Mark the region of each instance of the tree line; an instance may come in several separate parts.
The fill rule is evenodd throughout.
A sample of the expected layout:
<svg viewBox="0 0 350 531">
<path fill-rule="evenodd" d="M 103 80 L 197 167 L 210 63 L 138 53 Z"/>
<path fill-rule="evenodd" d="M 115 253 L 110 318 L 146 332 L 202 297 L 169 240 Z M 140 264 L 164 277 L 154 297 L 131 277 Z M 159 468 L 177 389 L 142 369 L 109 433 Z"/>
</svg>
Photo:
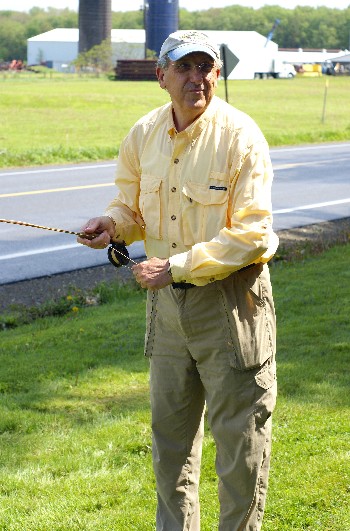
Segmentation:
<svg viewBox="0 0 350 531">
<path fill-rule="evenodd" d="M 179 29 L 247 31 L 256 31 L 261 34 L 267 36 L 274 27 L 273 40 L 282 48 L 301 48 L 350 49 L 350 3 L 348 8 L 342 10 L 331 8 L 321 7 L 315 8 L 303 6 L 299 6 L 293 9 L 288 9 L 278 6 L 266 6 L 256 9 L 235 5 L 223 8 L 213 8 L 201 11 L 191 11 L 181 8 L 179 12 Z M 0 10 L 0 62 L 10 61 L 14 59 L 25 59 L 27 54 L 27 39 L 55 28 L 71 28 L 78 27 L 78 13 L 69 9 L 42 8 L 34 7 L 28 13 L 9 10 Z M 118 12 L 112 12 L 112 28 L 138 29 L 143 28 L 144 22 L 143 11 Z"/>
</svg>

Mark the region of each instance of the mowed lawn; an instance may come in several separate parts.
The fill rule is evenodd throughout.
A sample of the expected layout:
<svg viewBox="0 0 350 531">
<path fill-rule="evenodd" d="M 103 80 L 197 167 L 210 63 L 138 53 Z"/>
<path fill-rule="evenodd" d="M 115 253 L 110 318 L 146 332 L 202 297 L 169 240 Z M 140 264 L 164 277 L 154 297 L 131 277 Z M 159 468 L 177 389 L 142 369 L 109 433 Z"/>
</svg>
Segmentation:
<svg viewBox="0 0 350 531">
<path fill-rule="evenodd" d="M 157 82 L 126 82 L 110 80 L 104 77 L 96 78 L 57 74 L 46 76 L 22 73 L 14 76 L 4 75 L 0 78 L 0 167 L 112 159 L 117 156 L 120 142 L 135 121 L 150 110 L 167 102 L 169 95 L 159 87 Z M 229 102 L 252 116 L 262 129 L 271 146 L 331 141 L 350 140 L 350 115 L 347 111 L 350 107 L 350 77 L 324 77 L 271 80 L 228 81 Z M 217 94 L 225 99 L 225 85 L 221 79 Z"/>
<path fill-rule="evenodd" d="M 156 499 L 151 460 L 151 438 L 148 390 L 148 366 L 143 354 L 145 295 L 140 291 L 115 287 L 114 299 L 97 307 L 81 308 L 78 303 L 64 316 L 39 319 L 30 324 L 0 331 L 0 529 L 6 531 L 153 531 Z M 278 371 L 279 397 L 274 419 L 273 451 L 269 494 L 263 531 L 347 531 L 350 527 L 350 396 L 349 389 L 350 336 L 349 329 L 350 295 L 349 268 L 350 244 L 330 249 L 319 255 L 294 263 L 274 263 L 271 268 L 278 320 Z M 0 167 L 111 159 L 117 156 L 120 143 L 132 124 L 151 109 L 168 101 L 168 95 L 154 82 L 121 82 L 100 78 L 82 78 L 54 74 L 50 77 L 20 75 L 0 77 Z M 350 78 L 321 78 L 284 80 L 231 81 L 228 86 L 230 103 L 247 112 L 259 123 L 271 146 L 350 139 Z M 202 531 L 216 531 L 218 514 L 215 445 L 207 426 L 204 448 L 201 489 Z M 218 95 L 224 98 L 224 82 L 220 81 Z"/>
<path fill-rule="evenodd" d="M 75 307 L 65 316 L 38 319 L 31 324 L 3 330 L 0 334 L 0 528 L 7 531 L 153 531 L 156 499 L 151 460 L 151 439 L 148 391 L 148 365 L 143 355 L 145 293 L 134 289 L 116 288 L 114 299 L 102 305 L 88 308 Z M 349 317 L 350 309 L 350 244 L 327 249 L 322 254 L 291 263 L 276 262 L 271 267 L 278 322 L 278 374 L 279 396 L 274 418 L 273 447 L 269 494 L 263 531 L 345 531 L 350 529 L 349 497 L 350 493 L 350 382 L 349 373 L 350 351 Z M 218 509 L 214 443 L 207 426 L 204 447 L 201 487 L 202 531 L 217 530 Z"/>
</svg>

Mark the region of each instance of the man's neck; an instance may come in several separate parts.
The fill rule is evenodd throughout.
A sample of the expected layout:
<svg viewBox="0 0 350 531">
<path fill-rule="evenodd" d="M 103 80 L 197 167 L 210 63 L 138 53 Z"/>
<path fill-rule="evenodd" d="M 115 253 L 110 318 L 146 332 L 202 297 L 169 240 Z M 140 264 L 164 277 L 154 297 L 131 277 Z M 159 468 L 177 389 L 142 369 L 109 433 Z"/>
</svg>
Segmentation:
<svg viewBox="0 0 350 531">
<path fill-rule="evenodd" d="M 174 122 L 177 132 L 179 132 L 183 131 L 193 123 L 204 112 L 203 110 L 199 110 L 201 111 L 196 113 L 183 115 L 184 114 L 178 111 L 173 107 L 172 114 L 173 112 L 173 118 Z"/>
</svg>

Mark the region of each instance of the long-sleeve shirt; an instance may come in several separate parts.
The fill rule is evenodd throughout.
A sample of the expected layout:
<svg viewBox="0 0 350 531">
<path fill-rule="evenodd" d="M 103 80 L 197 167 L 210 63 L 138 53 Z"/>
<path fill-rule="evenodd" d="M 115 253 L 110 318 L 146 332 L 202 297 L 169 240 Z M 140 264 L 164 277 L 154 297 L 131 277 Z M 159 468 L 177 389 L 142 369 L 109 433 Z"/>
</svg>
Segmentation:
<svg viewBox="0 0 350 531">
<path fill-rule="evenodd" d="M 249 116 L 214 96 L 205 112 L 183 131 L 177 132 L 174 124 L 171 103 L 154 110 L 137 122 L 122 143 L 117 164 L 116 181 L 118 193 L 105 212 L 115 220 L 118 229 L 116 237 L 128 245 L 136 240 L 144 240 L 147 257 L 169 258 L 174 281 L 203 285 L 226 277 L 235 271 L 251 263 L 268 262 L 277 249 L 278 239 L 272 228 L 271 186 L 273 174 L 268 145 L 259 127 Z"/>
</svg>

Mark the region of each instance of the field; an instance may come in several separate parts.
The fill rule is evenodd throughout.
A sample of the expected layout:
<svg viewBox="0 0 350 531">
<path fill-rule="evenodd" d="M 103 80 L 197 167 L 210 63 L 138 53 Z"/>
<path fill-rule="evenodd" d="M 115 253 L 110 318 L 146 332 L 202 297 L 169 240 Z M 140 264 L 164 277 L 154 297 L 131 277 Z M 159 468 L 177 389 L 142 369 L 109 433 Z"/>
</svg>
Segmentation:
<svg viewBox="0 0 350 531">
<path fill-rule="evenodd" d="M 42 313 L 49 316 L 39 318 L 40 310 L 33 311 L 31 324 L 20 324 L 15 314 L 0 315 L 0 530 L 8 531 L 153 531 L 156 499 L 151 460 L 151 438 L 148 390 L 148 366 L 143 354 L 145 294 L 132 285 L 99 286 L 91 300 L 100 303 L 86 307 L 81 294 L 65 297 L 60 306 L 45 306 Z M 349 373 L 350 351 L 349 323 L 350 303 L 350 244 L 329 247 L 317 255 L 299 253 L 297 260 L 273 262 L 271 270 L 278 323 L 278 376 L 279 396 L 274 418 L 273 447 L 269 492 L 263 531 L 345 531 L 350 529 L 350 455 L 349 451 L 350 383 Z M 0 77 L 0 167 L 111 159 L 117 155 L 120 142 L 134 121 L 149 110 L 167 101 L 167 94 L 152 82 L 134 83 L 67 76 L 39 77 L 21 75 Z M 258 122 L 272 146 L 329 141 L 350 141 L 350 78 L 297 78 L 293 80 L 236 81 L 228 83 L 230 103 L 247 112 Z M 216 531 L 218 518 L 217 481 L 215 473 L 215 447 L 210 431 L 206 426 L 201 485 L 202 531 Z M 218 94 L 224 97 L 224 83 L 220 82 Z"/>
<path fill-rule="evenodd" d="M 106 78 L 85 78 L 55 74 L 51 77 L 20 74 L 15 76 L 4 75 L 0 80 L 0 167 L 112 159 L 117 156 L 120 143 L 132 124 L 151 109 L 168 101 L 167 93 L 161 90 L 156 82 L 129 82 L 113 81 Z M 293 79 L 240 81 L 228 81 L 229 102 L 252 116 L 261 127 L 271 146 L 276 146 L 329 141 L 344 141 L 350 139 L 350 117 L 346 109 L 350 108 L 350 77 L 340 77 L 298 78 Z M 225 97 L 224 81 L 219 81 L 218 96 Z"/>
<path fill-rule="evenodd" d="M 8 531 L 150 531 L 154 529 L 155 489 L 151 461 L 151 441 L 148 390 L 148 366 L 143 354 L 145 295 L 131 287 L 113 290 L 106 303 L 96 307 L 82 308 L 77 301 L 63 317 L 38 319 L 31 324 L 0 332 L 0 501 L 0 529 Z M 277 262 L 271 268 L 278 321 L 278 374 L 279 396 L 274 418 L 273 453 L 264 531 L 344 531 L 350 528 L 349 384 L 350 340 L 349 336 L 350 282 L 349 267 L 350 245 L 334 246 L 320 255 L 291 263 Z M 217 527 L 217 482 L 214 469 L 215 449 L 212 437 L 207 428 L 204 449 L 201 489 L 203 531 L 215 531 Z"/>
</svg>

